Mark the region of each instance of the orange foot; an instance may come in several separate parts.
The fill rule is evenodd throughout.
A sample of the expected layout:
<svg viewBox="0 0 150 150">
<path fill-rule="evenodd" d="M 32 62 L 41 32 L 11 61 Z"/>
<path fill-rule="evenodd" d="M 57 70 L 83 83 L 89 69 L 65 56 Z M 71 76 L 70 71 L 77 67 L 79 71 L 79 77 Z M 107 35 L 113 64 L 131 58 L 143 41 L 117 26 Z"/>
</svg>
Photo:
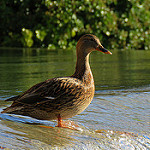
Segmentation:
<svg viewBox="0 0 150 150">
<path fill-rule="evenodd" d="M 39 127 L 48 128 L 51 129 L 49 128 L 53 128 L 55 127 L 47 126 L 41 126 L 43 125 L 39 126 Z"/>
<path fill-rule="evenodd" d="M 77 125 L 73 123 L 75 122 L 71 121 L 67 120 L 68 121 L 62 121 L 61 117 L 59 114 L 57 118 L 58 118 L 58 125 L 55 127 L 59 127 L 66 128 L 74 130 L 79 130 L 76 128 L 80 127 Z"/>
<path fill-rule="evenodd" d="M 56 127 L 68 128 L 69 129 L 75 130 L 79 130 L 79 126 L 77 125 L 72 121 L 68 120 L 64 121 L 62 120 L 60 115 L 58 115 L 57 119 L 58 117 L 58 125 Z M 55 127 L 48 126 L 44 126 L 40 125 L 40 127 L 47 128 L 53 128 Z"/>
</svg>

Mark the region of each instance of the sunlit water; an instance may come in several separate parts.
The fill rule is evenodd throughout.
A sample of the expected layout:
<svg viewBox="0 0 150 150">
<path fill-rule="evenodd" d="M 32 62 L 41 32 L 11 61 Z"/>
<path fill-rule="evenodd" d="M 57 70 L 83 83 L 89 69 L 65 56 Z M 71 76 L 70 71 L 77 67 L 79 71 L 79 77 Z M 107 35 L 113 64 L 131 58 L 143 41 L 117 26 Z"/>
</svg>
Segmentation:
<svg viewBox="0 0 150 150">
<path fill-rule="evenodd" d="M 97 52 L 93 52 L 90 57 L 91 66 L 95 81 L 96 90 L 94 99 L 87 109 L 80 114 L 69 119 L 79 126 L 74 130 L 55 127 L 57 121 L 42 121 L 27 117 L 16 115 L 0 114 L 0 149 L 70 149 L 85 149 L 92 150 L 90 149 L 116 150 L 120 149 L 127 150 L 146 150 L 150 149 L 150 70 L 150 51 L 120 51 L 114 50 L 112 55 L 104 55 Z M 76 59 L 75 51 L 61 51 L 63 50 L 53 51 L 41 50 L 39 49 L 30 51 L 28 50 L 0 50 L 0 111 L 11 104 L 10 102 L 5 102 L 4 100 L 10 97 L 21 93 L 33 85 L 37 83 L 53 77 L 71 75 L 74 71 Z M 55 128 L 45 128 L 40 126 L 42 125 Z"/>
</svg>

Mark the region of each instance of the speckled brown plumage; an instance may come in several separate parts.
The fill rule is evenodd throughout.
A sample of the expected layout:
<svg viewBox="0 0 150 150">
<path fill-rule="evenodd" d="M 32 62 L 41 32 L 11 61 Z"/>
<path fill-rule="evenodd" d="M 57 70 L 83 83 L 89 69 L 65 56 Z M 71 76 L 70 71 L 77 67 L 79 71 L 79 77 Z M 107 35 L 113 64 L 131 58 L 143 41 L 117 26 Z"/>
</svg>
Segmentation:
<svg viewBox="0 0 150 150">
<path fill-rule="evenodd" d="M 77 57 L 76 67 L 75 72 L 72 76 L 66 77 L 53 78 L 37 84 L 32 87 L 21 95 L 9 99 L 6 101 L 13 101 L 12 105 L 4 110 L 2 113 L 9 113 L 23 115 L 43 120 L 52 120 L 59 119 L 57 120 L 69 118 L 82 112 L 89 105 L 93 98 L 95 89 L 93 76 L 90 68 L 89 61 L 89 55 L 93 50 L 97 50 L 107 54 L 112 54 L 102 46 L 99 40 L 96 36 L 89 34 L 85 34 L 87 35 L 82 36 L 78 42 L 76 47 Z"/>
</svg>

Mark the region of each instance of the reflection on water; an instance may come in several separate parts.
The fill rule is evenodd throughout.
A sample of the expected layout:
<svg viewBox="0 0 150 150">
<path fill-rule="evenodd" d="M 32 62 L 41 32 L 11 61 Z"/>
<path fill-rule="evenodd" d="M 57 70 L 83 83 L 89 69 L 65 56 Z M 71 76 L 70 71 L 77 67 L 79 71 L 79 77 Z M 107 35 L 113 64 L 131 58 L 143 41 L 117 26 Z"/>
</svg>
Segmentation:
<svg viewBox="0 0 150 150">
<path fill-rule="evenodd" d="M 150 92 L 150 51 L 114 51 L 112 56 L 104 55 L 97 53 L 92 53 L 90 58 L 91 62 L 91 66 L 95 80 L 96 90 L 95 96 L 89 107 L 82 113 L 69 119 L 79 125 L 78 130 L 73 130 L 55 127 L 57 121 L 42 121 L 27 117 L 4 114 L 0 114 L 0 149 L 8 148 L 9 149 L 87 149 L 107 149 L 105 150 L 120 149 L 128 150 L 139 149 L 146 150 L 150 149 L 150 118 L 149 116 L 150 112 L 149 108 Z M 10 105 L 10 102 L 5 102 L 4 100 L 11 96 L 16 95 L 32 86 L 33 85 L 48 78 L 65 75 L 66 76 L 73 73 L 76 60 L 74 51 L 57 51 L 35 50 L 31 51 L 19 50 L 16 51 L 8 50 L 1 51 L 0 60 L 0 113 L 4 107 Z M 55 128 L 43 128 L 41 125 L 49 126 Z"/>
</svg>

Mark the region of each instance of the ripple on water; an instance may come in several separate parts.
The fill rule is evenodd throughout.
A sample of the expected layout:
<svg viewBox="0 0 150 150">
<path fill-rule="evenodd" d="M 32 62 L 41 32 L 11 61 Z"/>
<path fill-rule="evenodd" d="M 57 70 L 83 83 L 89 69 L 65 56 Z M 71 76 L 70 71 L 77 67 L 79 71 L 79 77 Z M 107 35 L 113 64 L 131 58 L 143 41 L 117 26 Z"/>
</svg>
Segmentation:
<svg viewBox="0 0 150 150">
<path fill-rule="evenodd" d="M 70 119 L 75 122 L 79 125 L 78 130 L 73 130 L 61 128 L 54 127 L 57 123 L 53 121 L 42 121 L 34 119 L 29 117 L 25 117 L 16 115 L 0 114 L 0 145 L 1 149 L 5 148 L 12 149 L 67 149 L 103 149 L 110 150 L 115 149 L 128 150 L 139 149 L 146 150 L 150 149 L 149 126 L 149 108 L 148 104 L 150 96 L 150 92 L 138 89 L 134 90 L 119 90 L 97 91 L 91 105 L 81 114 Z M 10 103 L 5 103 L 4 101 L 0 101 L 0 111 Z M 39 125 L 51 126 L 55 128 L 43 128 Z"/>
<path fill-rule="evenodd" d="M 3 147 L 13 149 L 67 149 L 71 149 L 69 148 L 76 149 L 108 149 L 106 150 L 119 149 L 129 150 L 136 149 L 143 149 L 148 150 L 150 147 L 150 139 L 146 136 L 142 136 L 137 134 L 125 132 L 109 130 L 95 130 L 97 131 L 87 129 L 84 127 L 79 125 L 79 127 L 83 130 L 74 130 L 59 128 L 54 128 L 46 129 L 48 128 L 43 128 L 37 125 L 27 124 L 14 122 L 5 120 L 1 120 L 0 125 L 0 131 L 1 129 L 0 136 L 0 146 Z M 33 119 L 32 122 L 34 122 Z"/>
</svg>

